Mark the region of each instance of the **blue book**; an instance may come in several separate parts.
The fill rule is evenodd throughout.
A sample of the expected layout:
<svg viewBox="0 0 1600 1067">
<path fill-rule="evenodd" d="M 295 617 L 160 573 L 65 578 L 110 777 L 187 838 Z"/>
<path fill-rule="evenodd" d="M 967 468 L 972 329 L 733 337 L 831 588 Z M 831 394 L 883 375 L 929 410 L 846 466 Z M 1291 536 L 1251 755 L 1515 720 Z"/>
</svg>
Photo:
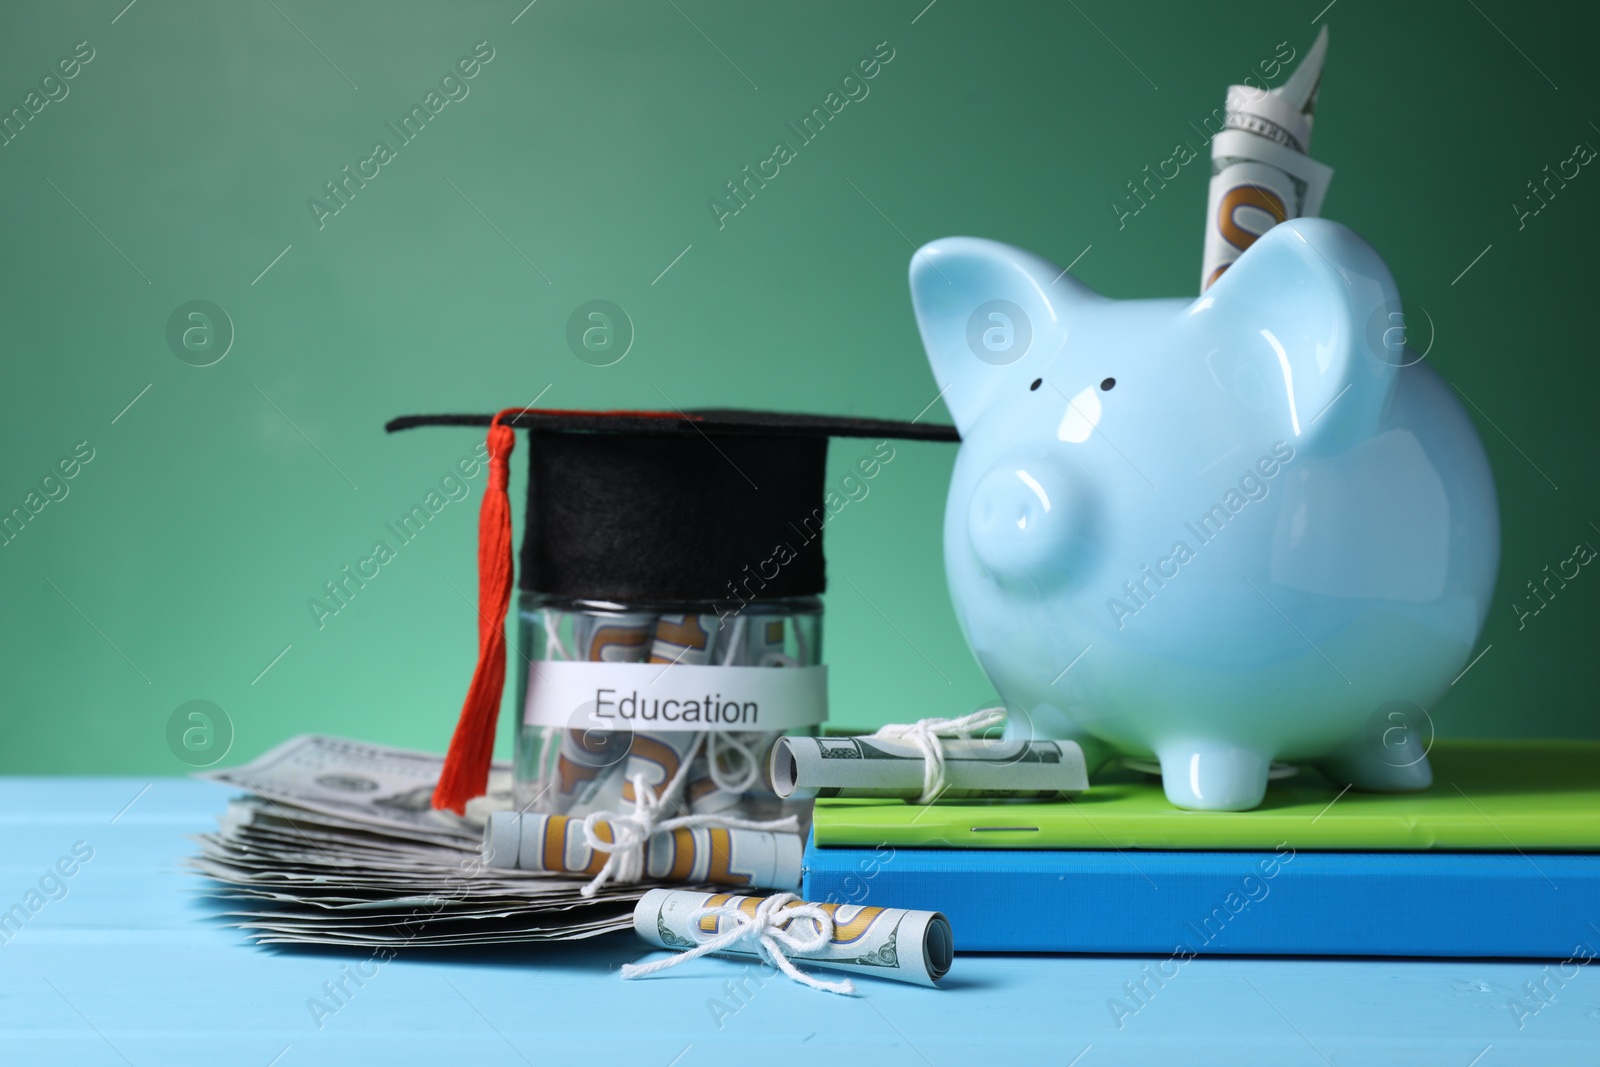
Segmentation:
<svg viewBox="0 0 1600 1067">
<path fill-rule="evenodd" d="M 949 917 L 958 951 L 1063 952 L 1160 955 L 1177 961 L 1205 954 L 1594 958 L 1600 941 L 1600 855 L 1571 853 L 1311 852 L 1284 846 L 1275 851 L 953 850 L 897 847 L 819 848 L 809 841 L 804 856 L 804 900 L 936 910 Z"/>
</svg>

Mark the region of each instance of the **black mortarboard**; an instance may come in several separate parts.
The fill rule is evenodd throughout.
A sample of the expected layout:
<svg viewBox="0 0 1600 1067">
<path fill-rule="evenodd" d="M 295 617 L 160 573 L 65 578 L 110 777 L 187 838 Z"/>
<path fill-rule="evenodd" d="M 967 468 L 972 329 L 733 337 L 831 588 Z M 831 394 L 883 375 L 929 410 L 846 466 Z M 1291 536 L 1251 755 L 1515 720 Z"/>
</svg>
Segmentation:
<svg viewBox="0 0 1600 1067">
<path fill-rule="evenodd" d="M 759 599 L 817 594 L 825 589 L 825 568 L 820 531 L 829 513 L 825 483 L 827 441 L 832 437 L 958 441 L 954 428 L 908 422 L 724 409 L 596 412 L 514 408 L 492 415 L 428 415 L 399 417 L 386 426 L 390 432 L 426 425 L 489 427 L 490 474 L 480 517 L 480 657 L 434 798 L 434 806 L 458 811 L 485 788 L 505 670 L 504 623 L 511 592 L 510 510 L 506 490 L 514 427 L 529 430 L 528 500 L 520 559 L 521 589 L 593 601 L 665 603 L 728 600 L 738 579 L 784 544 L 794 557 L 771 578 L 762 575 Z"/>
</svg>

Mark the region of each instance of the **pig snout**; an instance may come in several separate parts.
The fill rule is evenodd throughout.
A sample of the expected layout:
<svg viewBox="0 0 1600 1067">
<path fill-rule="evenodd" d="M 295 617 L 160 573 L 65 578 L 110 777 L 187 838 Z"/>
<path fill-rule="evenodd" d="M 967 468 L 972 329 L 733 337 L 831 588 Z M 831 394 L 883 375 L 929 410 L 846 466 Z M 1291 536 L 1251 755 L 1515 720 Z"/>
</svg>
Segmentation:
<svg viewBox="0 0 1600 1067">
<path fill-rule="evenodd" d="M 1075 535 L 1076 517 L 1069 479 L 1060 467 L 1048 461 L 1031 460 L 997 466 L 982 477 L 972 494 L 967 517 L 970 543 L 983 568 L 996 578 L 1036 581 L 1064 575 L 1067 557 Z"/>
</svg>

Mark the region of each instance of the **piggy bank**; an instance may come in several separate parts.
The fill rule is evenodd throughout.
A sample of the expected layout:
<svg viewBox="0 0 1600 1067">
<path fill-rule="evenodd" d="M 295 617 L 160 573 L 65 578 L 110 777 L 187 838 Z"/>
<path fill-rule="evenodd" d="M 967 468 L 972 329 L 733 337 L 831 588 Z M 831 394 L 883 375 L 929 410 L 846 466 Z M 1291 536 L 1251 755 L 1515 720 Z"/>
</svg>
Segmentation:
<svg viewBox="0 0 1600 1067">
<path fill-rule="evenodd" d="M 1493 479 L 1479 437 L 1448 384 L 1404 344 L 1404 319 L 1391 275 L 1375 251 L 1349 229 L 1322 219 L 1295 219 L 1268 230 L 1198 299 L 1114 300 L 1099 296 L 1050 263 L 1010 246 L 975 238 L 945 238 L 918 250 L 909 273 L 915 311 L 933 371 L 962 437 L 944 517 L 945 560 L 951 596 L 970 646 L 1006 704 L 1038 734 L 1080 742 L 1092 767 L 1114 756 L 1158 761 L 1168 801 L 1184 809 L 1245 810 L 1259 805 L 1274 763 L 1312 766 L 1355 789 L 1404 792 L 1429 786 L 1430 709 L 1468 664 L 1490 601 L 1500 549 Z"/>
</svg>

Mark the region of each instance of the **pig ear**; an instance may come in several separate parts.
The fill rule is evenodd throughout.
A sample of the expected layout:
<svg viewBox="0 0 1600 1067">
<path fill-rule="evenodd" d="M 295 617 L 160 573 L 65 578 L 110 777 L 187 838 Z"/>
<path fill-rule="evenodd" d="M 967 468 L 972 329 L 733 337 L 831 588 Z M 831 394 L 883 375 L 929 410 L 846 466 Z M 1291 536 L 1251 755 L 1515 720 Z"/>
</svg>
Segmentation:
<svg viewBox="0 0 1600 1067">
<path fill-rule="evenodd" d="M 1282 432 L 1301 438 L 1315 434 L 1350 441 L 1374 430 L 1393 388 L 1404 352 L 1386 345 L 1401 306 L 1391 274 L 1375 250 L 1350 229 L 1325 219 L 1309 218 L 1288 220 L 1270 229 L 1232 264 L 1193 306 L 1191 313 L 1216 312 L 1220 326 L 1270 383 L 1283 421 Z"/>
<path fill-rule="evenodd" d="M 951 237 L 927 244 L 911 258 L 910 285 L 915 313 L 933 373 L 958 430 L 965 432 L 1008 384 L 1025 383 L 1039 376 L 1064 339 L 1065 318 L 1075 304 L 1102 299 L 1048 262 L 1012 246 L 977 238 Z"/>
</svg>

